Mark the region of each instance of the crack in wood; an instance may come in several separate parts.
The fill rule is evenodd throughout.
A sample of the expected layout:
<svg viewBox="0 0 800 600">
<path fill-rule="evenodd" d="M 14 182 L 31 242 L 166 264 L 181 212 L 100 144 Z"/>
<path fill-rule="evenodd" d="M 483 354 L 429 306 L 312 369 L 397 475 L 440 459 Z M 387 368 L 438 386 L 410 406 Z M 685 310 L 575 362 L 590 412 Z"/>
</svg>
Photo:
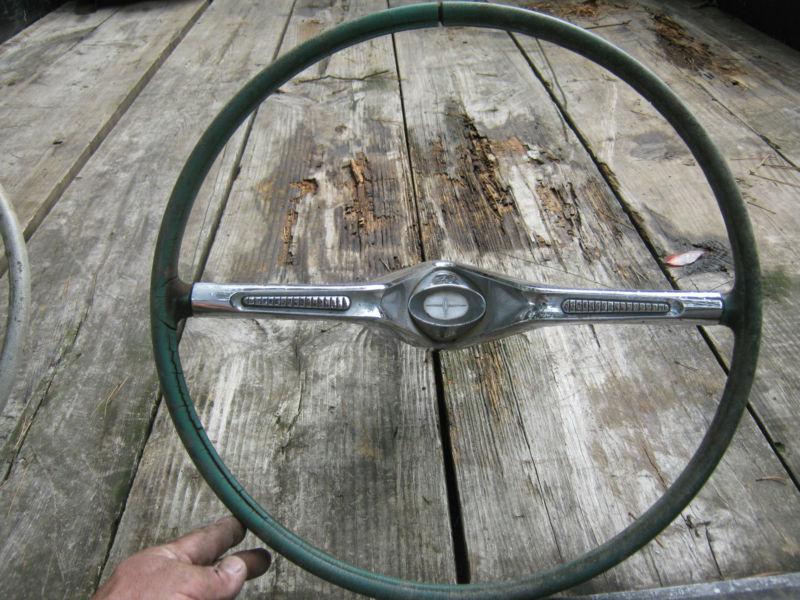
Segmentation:
<svg viewBox="0 0 800 600">
<path fill-rule="evenodd" d="M 381 232 L 388 226 L 387 221 L 391 215 L 385 213 L 379 214 L 376 210 L 376 198 L 377 178 L 365 153 L 359 151 L 344 167 L 348 174 L 351 193 L 348 201 L 345 205 L 343 215 L 344 227 L 349 236 L 357 240 L 359 252 L 368 246 L 375 246 L 381 240 Z"/>
<path fill-rule="evenodd" d="M 567 244 L 580 236 L 581 218 L 577 203 L 577 197 L 571 182 L 567 182 L 566 185 L 557 185 L 540 183 L 536 189 L 541 208 L 550 216 L 549 221 L 554 225 L 559 241 L 563 244 Z"/>
<path fill-rule="evenodd" d="M 348 82 L 388 79 L 395 79 L 392 77 L 381 77 L 392 72 L 388 69 L 380 69 L 362 76 L 357 77 L 349 76 L 340 76 L 329 74 L 323 75 L 316 77 L 298 79 L 296 83 L 306 83 L 317 82 L 325 80 L 334 80 Z"/>
<path fill-rule="evenodd" d="M 283 245 L 282 253 L 279 262 L 283 265 L 290 265 L 294 263 L 294 254 L 293 245 L 295 228 L 297 224 L 299 215 L 297 208 L 298 203 L 303 199 L 316 194 L 319 188 L 316 178 L 307 178 L 290 183 L 289 187 L 297 191 L 298 195 L 288 199 L 288 208 L 286 212 L 284 223 L 281 230 L 281 237 Z M 262 191 L 260 185 L 258 191 Z"/>
<path fill-rule="evenodd" d="M 515 201 L 510 186 L 503 181 L 498 172 L 498 162 L 488 138 L 478 132 L 474 120 L 468 115 L 462 112 L 457 116 L 461 121 L 465 139 L 467 142 L 466 153 L 463 157 L 463 165 L 471 165 L 473 175 L 477 180 L 481 192 L 481 197 L 492 211 L 502 220 L 503 216 L 515 209 Z"/>
</svg>

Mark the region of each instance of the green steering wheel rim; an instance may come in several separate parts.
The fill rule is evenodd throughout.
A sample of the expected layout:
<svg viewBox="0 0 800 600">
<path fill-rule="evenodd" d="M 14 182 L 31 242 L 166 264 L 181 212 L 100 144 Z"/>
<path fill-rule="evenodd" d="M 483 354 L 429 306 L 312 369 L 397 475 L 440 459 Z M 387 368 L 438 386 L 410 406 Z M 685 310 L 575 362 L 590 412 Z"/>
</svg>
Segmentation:
<svg viewBox="0 0 800 600">
<path fill-rule="evenodd" d="M 220 499 L 247 527 L 272 548 L 305 569 L 337 585 L 365 595 L 387 598 L 528 598 L 544 596 L 578 584 L 614 566 L 641 548 L 674 520 L 706 482 L 726 450 L 745 409 L 754 374 L 761 328 L 761 300 L 759 267 L 754 238 L 745 206 L 725 161 L 701 126 L 665 83 L 636 60 L 598 36 L 560 20 L 519 8 L 468 2 L 444 2 L 413 5 L 383 11 L 341 25 L 293 49 L 259 73 L 223 109 L 202 136 L 182 170 L 165 211 L 156 248 L 151 281 L 151 323 L 154 354 L 162 389 L 177 431 L 197 467 Z M 665 117 L 686 143 L 707 178 L 723 216 L 732 248 L 736 277 L 723 320 L 734 331 L 735 340 L 730 372 L 718 409 L 700 445 L 680 476 L 656 503 L 622 532 L 583 556 L 534 575 L 508 581 L 473 584 L 432 584 L 407 581 L 373 573 L 342 562 L 301 539 L 274 520 L 242 487 L 226 467 L 207 436 L 195 410 L 180 365 L 177 331 L 180 320 L 190 315 L 188 296 L 190 287 L 178 278 L 178 261 L 181 242 L 194 199 L 213 162 L 234 131 L 263 100 L 297 73 L 336 51 L 384 34 L 442 25 L 484 27 L 517 32 L 553 42 L 599 64 L 631 85 Z"/>
</svg>

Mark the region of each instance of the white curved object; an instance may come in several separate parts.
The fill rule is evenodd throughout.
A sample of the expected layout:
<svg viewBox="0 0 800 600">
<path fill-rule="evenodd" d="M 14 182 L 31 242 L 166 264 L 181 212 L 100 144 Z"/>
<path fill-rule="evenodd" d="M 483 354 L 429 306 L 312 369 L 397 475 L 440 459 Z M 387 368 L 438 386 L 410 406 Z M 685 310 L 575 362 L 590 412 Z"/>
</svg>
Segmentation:
<svg viewBox="0 0 800 600">
<path fill-rule="evenodd" d="M 9 397 L 24 349 L 30 312 L 31 289 L 29 265 L 25 241 L 13 208 L 2 186 L 0 184 L 0 236 L 3 242 L 8 265 L 9 295 L 8 311 L 5 334 L 0 359 L 0 412 L 4 409 Z"/>
</svg>

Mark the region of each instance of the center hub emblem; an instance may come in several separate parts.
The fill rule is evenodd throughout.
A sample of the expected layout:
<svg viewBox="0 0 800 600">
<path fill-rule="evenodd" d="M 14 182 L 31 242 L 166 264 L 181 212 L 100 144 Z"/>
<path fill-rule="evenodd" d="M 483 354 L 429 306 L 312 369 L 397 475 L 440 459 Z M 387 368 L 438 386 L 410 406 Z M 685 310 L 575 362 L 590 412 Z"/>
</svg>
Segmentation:
<svg viewBox="0 0 800 600">
<path fill-rule="evenodd" d="M 464 296 L 457 292 L 453 291 L 438 291 L 427 296 L 423 302 L 423 307 L 426 313 L 432 318 L 442 320 L 453 320 L 465 315 L 470 306 Z"/>
<path fill-rule="evenodd" d="M 434 341 L 453 341 L 476 325 L 486 313 L 486 302 L 483 296 L 458 275 L 448 270 L 436 270 L 421 280 L 410 297 L 408 305 L 409 312 L 416 325 Z"/>
</svg>

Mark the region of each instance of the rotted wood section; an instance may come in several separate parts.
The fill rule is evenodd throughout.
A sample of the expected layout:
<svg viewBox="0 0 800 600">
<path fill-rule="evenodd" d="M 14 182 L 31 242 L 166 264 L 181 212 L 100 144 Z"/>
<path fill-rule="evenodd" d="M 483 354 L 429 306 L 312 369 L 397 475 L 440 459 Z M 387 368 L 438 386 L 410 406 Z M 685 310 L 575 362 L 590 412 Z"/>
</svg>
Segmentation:
<svg viewBox="0 0 800 600">
<path fill-rule="evenodd" d="M 731 341 L 722 328 L 571 326 L 541 330 L 460 351 L 425 353 L 350 324 L 190 319 L 180 342 L 185 371 L 201 417 L 226 462 L 259 501 L 289 527 L 336 556 L 382 573 L 437 582 L 482 582 L 522 576 L 576 557 L 617 533 L 651 505 L 682 470 L 706 429 L 724 384 Z M 445 258 L 547 284 L 583 287 L 725 289 L 732 279 L 729 248 L 712 197 L 686 149 L 653 110 L 614 77 L 554 46 L 502 32 L 442 28 L 381 38 L 328 58 L 282 87 L 236 133 L 208 177 L 193 212 L 180 261 L 184 279 L 220 282 L 360 282 L 423 260 Z M 29 356 L 0 425 L 0 597 L 87 597 L 126 555 L 223 515 L 225 510 L 187 459 L 158 393 L 147 332 L 147 283 L 157 227 L 174 180 L 201 131 L 236 90 L 277 55 L 336 24 L 387 7 L 384 1 L 191 2 L 187 0 L 78 14 L 69 5 L 0 47 L 0 178 L 13 195 L 29 234 L 35 304 Z M 796 246 L 798 242 L 796 113 L 800 91 L 798 54 L 711 10 L 687 2 L 589 1 L 515 3 L 576 21 L 619 45 L 655 70 L 689 105 L 727 156 L 750 206 L 765 270 L 765 344 L 751 407 L 716 474 L 680 517 L 641 552 L 570 594 L 602 593 L 800 571 L 797 390 Z M 241 598 L 341 598 L 349 595 L 278 557 L 268 575 L 246 585 Z M 678 268 L 668 256 L 702 250 L 696 261 Z"/>
</svg>

